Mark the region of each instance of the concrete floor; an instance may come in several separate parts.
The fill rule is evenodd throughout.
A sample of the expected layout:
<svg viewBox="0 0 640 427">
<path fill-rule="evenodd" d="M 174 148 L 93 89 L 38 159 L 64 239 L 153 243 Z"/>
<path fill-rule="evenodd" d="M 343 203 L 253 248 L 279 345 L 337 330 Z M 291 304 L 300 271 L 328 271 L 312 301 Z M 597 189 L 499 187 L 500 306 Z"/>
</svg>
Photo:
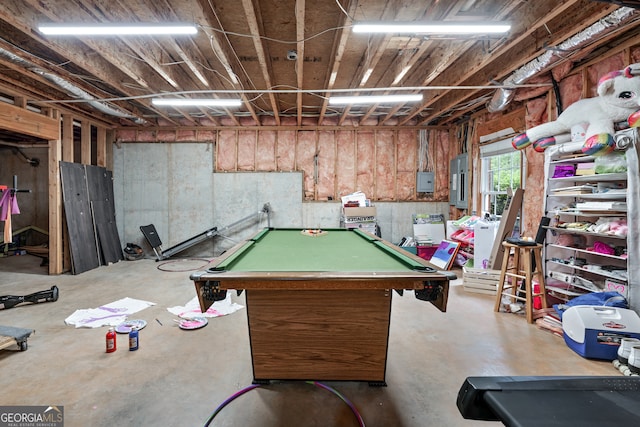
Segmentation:
<svg viewBox="0 0 640 427">
<path fill-rule="evenodd" d="M 252 383 L 251 365 L 245 309 L 224 317 L 212 319 L 207 327 L 189 332 L 179 329 L 166 307 L 186 304 L 195 294 L 189 273 L 207 262 L 178 260 L 165 264 L 151 259 L 124 261 L 76 275 L 48 276 L 39 258 L 28 255 L 0 258 L 0 295 L 22 295 L 59 286 L 59 301 L 0 310 L 0 325 L 35 329 L 24 353 L 13 347 L 1 350 L 0 405 L 64 405 L 65 426 L 202 426 L 218 406 L 235 393 Z M 463 420 L 456 407 L 456 395 L 466 376 L 505 375 L 620 375 L 608 362 L 585 360 L 569 349 L 560 338 L 526 323 L 521 315 L 493 312 L 494 297 L 464 291 L 459 279 L 451 289 L 447 314 L 438 312 L 432 305 L 415 299 L 411 293 L 394 294 L 387 368 L 387 387 L 369 387 L 367 383 L 345 382 L 325 383 L 353 402 L 368 427 L 493 426 L 501 423 Z M 279 382 L 255 389 L 231 402 L 214 419 L 211 426 L 358 426 L 357 420 L 347 405 L 335 394 L 304 382 Z M 105 354 L 105 328 L 89 329 L 66 325 L 63 321 L 77 309 L 97 307 L 127 297 L 157 303 L 133 316 L 147 320 L 148 326 L 140 332 L 140 350 L 128 352 L 126 336 L 120 334 L 116 353 Z M 237 298 L 234 292 L 233 300 L 244 305 L 244 294 Z"/>
</svg>

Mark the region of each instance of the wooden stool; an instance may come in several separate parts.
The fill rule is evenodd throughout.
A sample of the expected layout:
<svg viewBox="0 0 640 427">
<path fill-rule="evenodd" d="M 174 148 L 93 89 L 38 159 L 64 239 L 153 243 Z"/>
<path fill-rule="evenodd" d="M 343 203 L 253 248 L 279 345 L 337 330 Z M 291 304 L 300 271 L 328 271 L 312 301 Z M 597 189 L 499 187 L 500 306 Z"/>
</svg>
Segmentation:
<svg viewBox="0 0 640 427">
<path fill-rule="evenodd" d="M 526 313 L 527 323 L 533 323 L 533 314 L 534 310 L 533 303 L 534 297 L 540 297 L 543 309 L 547 307 L 545 283 L 542 268 L 541 244 L 531 245 L 519 245 L 506 242 L 503 242 L 504 254 L 494 311 L 499 313 L 503 295 L 509 297 L 512 303 L 516 301 L 524 302 Z M 532 282 L 534 275 L 538 276 L 539 289 L 534 294 Z M 511 266 L 509 266 L 509 257 L 512 249 L 514 254 Z M 521 297 L 521 286 L 524 285 L 524 291 L 525 295 Z M 534 272 L 532 263 L 536 263 Z"/>
</svg>

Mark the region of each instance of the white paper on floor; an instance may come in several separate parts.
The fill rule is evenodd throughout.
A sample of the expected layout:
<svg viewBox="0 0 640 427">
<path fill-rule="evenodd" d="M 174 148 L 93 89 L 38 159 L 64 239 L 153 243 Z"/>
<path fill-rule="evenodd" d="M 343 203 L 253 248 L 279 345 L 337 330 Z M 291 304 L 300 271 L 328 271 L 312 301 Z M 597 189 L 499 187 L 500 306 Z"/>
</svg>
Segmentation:
<svg viewBox="0 0 640 427">
<path fill-rule="evenodd" d="M 199 302 L 197 297 L 195 297 L 184 306 L 169 307 L 167 310 L 173 314 L 183 318 L 188 318 L 200 316 L 201 317 L 218 317 L 231 314 L 245 307 L 231 301 L 231 293 L 228 292 L 225 300 L 215 301 L 207 311 L 203 313 L 201 312 Z"/>
<path fill-rule="evenodd" d="M 129 298 L 127 297 L 100 307 L 91 309 L 83 309 L 77 310 L 71 315 L 65 319 L 65 324 L 74 325 L 78 328 L 82 327 L 95 328 L 103 326 L 116 326 L 126 320 L 127 316 L 133 314 L 151 306 L 155 305 L 155 303 Z"/>
</svg>

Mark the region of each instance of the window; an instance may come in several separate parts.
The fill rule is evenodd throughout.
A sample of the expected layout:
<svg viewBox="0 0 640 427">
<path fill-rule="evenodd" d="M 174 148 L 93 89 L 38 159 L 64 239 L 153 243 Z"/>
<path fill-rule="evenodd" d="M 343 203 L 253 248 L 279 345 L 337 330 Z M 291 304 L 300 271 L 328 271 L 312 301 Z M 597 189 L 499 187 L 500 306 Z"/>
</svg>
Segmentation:
<svg viewBox="0 0 640 427">
<path fill-rule="evenodd" d="M 490 216 L 500 218 L 504 210 L 508 197 L 512 190 L 523 187 L 521 182 L 522 172 L 522 152 L 514 150 L 509 140 L 504 140 L 496 143 L 486 145 L 481 147 L 481 209 L 483 213 L 489 213 Z"/>
</svg>

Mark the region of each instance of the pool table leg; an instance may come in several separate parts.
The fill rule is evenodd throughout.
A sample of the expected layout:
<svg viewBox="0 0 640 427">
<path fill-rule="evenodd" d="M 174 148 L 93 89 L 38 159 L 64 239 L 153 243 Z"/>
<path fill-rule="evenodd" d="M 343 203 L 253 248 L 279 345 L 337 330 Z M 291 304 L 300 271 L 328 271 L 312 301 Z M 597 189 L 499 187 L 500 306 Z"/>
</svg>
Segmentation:
<svg viewBox="0 0 640 427">
<path fill-rule="evenodd" d="M 371 381 L 367 384 L 371 387 L 386 387 L 387 385 L 386 381 Z"/>
</svg>

